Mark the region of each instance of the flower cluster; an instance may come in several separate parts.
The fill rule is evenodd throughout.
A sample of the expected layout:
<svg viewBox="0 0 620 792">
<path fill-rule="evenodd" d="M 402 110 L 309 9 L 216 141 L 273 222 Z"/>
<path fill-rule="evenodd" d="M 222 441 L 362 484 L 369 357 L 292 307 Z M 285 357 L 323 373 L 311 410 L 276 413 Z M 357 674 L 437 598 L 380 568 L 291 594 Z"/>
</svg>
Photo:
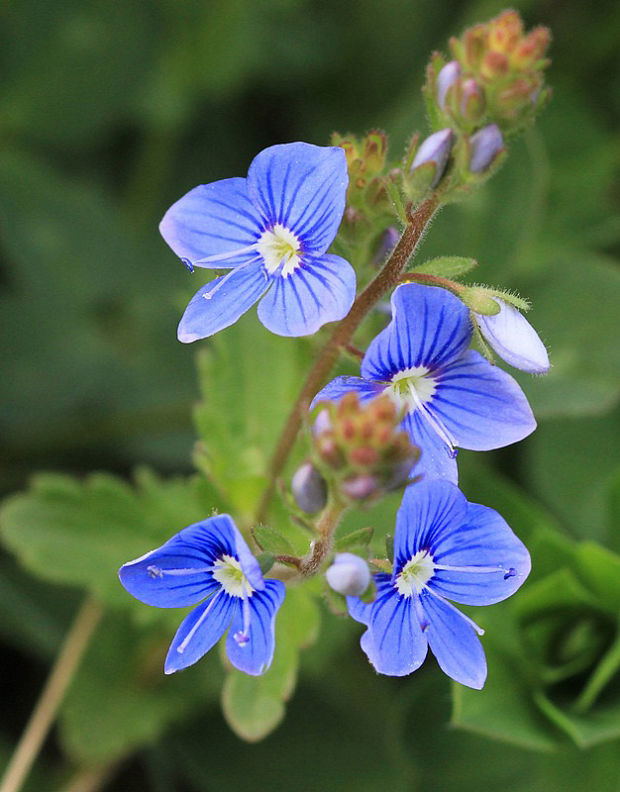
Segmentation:
<svg viewBox="0 0 620 792">
<path fill-rule="evenodd" d="M 120 568 L 121 583 L 137 599 L 158 607 L 195 606 L 179 626 L 165 661 L 166 674 L 196 663 L 227 631 L 226 651 L 232 666 L 254 676 L 268 670 L 274 653 L 276 615 L 286 595 L 283 580 L 324 570 L 332 552 L 334 532 L 344 509 L 365 506 L 398 486 L 405 490 L 396 519 L 393 559 L 374 559 L 376 572 L 372 577 L 366 560 L 349 552 L 336 554 L 326 572 L 327 583 L 346 600 L 349 614 L 366 627 L 360 645 L 377 672 L 402 677 L 422 665 L 429 648 L 446 674 L 462 684 L 481 689 L 487 674 L 479 627 L 452 604 L 485 605 L 499 602 L 517 591 L 531 570 L 528 551 L 495 510 L 468 501 L 458 488 L 457 448 L 481 451 L 503 447 L 527 437 L 537 426 L 526 397 L 514 378 L 470 347 L 474 338 L 515 367 L 541 374 L 549 369 L 548 352 L 529 323 L 499 292 L 479 287 L 454 287 L 444 278 L 434 278 L 451 289 L 408 282 L 397 286 L 391 296 L 391 319 L 362 353 L 360 376 L 338 376 L 317 392 L 325 374 L 321 361 L 334 362 L 334 337 L 342 347 L 352 337 L 336 333 L 320 361 L 311 410 L 318 406 L 311 431 L 312 459 L 299 467 L 292 480 L 293 499 L 304 513 L 316 516 L 313 523 L 302 520 L 316 533 L 306 557 L 263 555 L 260 566 L 229 515 L 217 515 L 185 528 L 159 548 Z M 386 160 L 386 135 L 374 132 L 361 141 L 339 139 L 341 146 L 319 147 L 300 142 L 270 147 L 254 158 L 246 178 L 231 178 L 194 188 L 170 208 L 160 224 L 163 237 L 192 272 L 195 267 L 230 270 L 197 291 L 180 322 L 178 336 L 184 343 L 204 338 L 228 326 L 259 300 L 258 317 L 266 328 L 282 336 L 314 334 L 324 323 L 345 318 L 355 298 L 355 271 L 345 259 L 328 252 L 344 216 L 347 190 L 352 207 L 360 213 L 379 189 Z M 456 60 L 442 65 L 431 85 L 444 118 L 452 123 L 423 142 L 412 162 L 412 172 L 424 172 L 425 190 L 437 188 L 455 143 L 454 126 L 464 127 L 469 174 L 483 173 L 504 145 L 498 125 L 485 123 L 491 111 L 508 124 L 522 115 L 521 105 L 541 88 L 545 36 L 538 30 L 524 37 L 517 15 L 510 11 L 485 26 L 478 26 L 451 43 Z M 409 239 L 406 230 L 396 248 L 400 262 Z M 290 420 L 308 403 L 305 388 Z M 381 232 L 389 231 L 393 247 L 393 229 L 386 220 Z"/>
</svg>

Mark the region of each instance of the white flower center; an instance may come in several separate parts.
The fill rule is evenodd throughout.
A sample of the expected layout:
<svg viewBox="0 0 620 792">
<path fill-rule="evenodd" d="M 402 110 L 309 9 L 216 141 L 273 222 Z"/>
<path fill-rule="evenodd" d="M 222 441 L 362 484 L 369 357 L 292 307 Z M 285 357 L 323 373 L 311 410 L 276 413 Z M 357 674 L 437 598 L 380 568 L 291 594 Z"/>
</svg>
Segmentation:
<svg viewBox="0 0 620 792">
<path fill-rule="evenodd" d="M 396 373 L 393 377 L 390 385 L 386 387 L 384 392 L 392 396 L 397 402 L 400 407 L 406 407 L 407 411 L 413 411 L 431 400 L 436 391 L 436 380 L 429 373 L 429 369 L 423 366 L 417 366 L 408 368 Z"/>
<path fill-rule="evenodd" d="M 422 550 L 417 553 L 404 565 L 395 582 L 395 586 L 399 594 L 408 598 L 412 597 L 413 593 L 419 594 L 425 588 L 427 583 L 433 576 L 436 568 L 432 557 L 426 550 Z"/>
<path fill-rule="evenodd" d="M 228 595 L 240 598 L 245 598 L 251 596 L 254 590 L 241 569 L 240 563 L 236 558 L 225 554 L 216 560 L 213 565 L 213 578 L 221 584 L 224 590 Z"/>
<path fill-rule="evenodd" d="M 265 267 L 270 275 L 274 274 L 282 264 L 281 275 L 285 277 L 293 273 L 300 263 L 300 242 L 296 235 L 280 223 L 276 223 L 272 229 L 265 230 L 257 241 L 256 247 L 263 259 Z"/>
</svg>

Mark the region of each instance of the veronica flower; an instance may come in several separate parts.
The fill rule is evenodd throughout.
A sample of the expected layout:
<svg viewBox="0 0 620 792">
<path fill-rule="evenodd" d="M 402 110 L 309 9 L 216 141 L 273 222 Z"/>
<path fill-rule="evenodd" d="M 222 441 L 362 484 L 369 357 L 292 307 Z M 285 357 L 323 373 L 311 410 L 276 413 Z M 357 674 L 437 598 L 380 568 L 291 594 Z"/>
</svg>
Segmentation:
<svg viewBox="0 0 620 792">
<path fill-rule="evenodd" d="M 222 514 L 192 525 L 182 530 L 159 548 L 122 566 L 119 572 L 121 582 L 128 592 L 142 602 L 159 607 L 197 606 L 183 620 L 172 642 L 165 661 L 165 673 L 172 673 L 192 665 L 214 646 L 227 630 L 226 651 L 231 664 L 247 674 L 260 675 L 268 669 L 273 657 L 275 642 L 275 615 L 284 600 L 284 584 L 274 580 L 264 580 L 258 564 L 230 516 Z"/>
<path fill-rule="evenodd" d="M 159 228 L 165 240 L 188 267 L 227 268 L 230 272 L 201 288 L 191 300 L 179 324 L 178 339 L 186 343 L 209 336 L 232 324 L 262 297 L 258 310 L 259 319 L 267 329 L 282 336 L 299 336 L 315 333 L 324 323 L 341 319 L 347 314 L 355 295 L 355 274 L 350 264 L 341 257 L 326 253 L 336 234 L 343 215 L 348 178 L 345 153 L 340 147 L 323 147 L 298 142 L 273 146 L 262 151 L 251 163 L 247 178 L 230 178 L 194 188 L 167 210 Z"/>
<path fill-rule="evenodd" d="M 472 605 L 489 605 L 505 599 L 518 589 L 530 572 L 530 558 L 527 550 L 498 513 L 489 507 L 468 503 L 457 486 L 445 481 L 435 480 L 408 487 L 397 515 L 394 539 L 393 575 L 383 573 L 374 575 L 378 595 L 373 603 L 366 604 L 356 597 L 347 597 L 349 614 L 368 628 L 361 638 L 361 646 L 377 672 L 392 676 L 404 676 L 416 670 L 424 662 L 429 646 L 443 671 L 454 680 L 478 690 L 483 687 L 486 677 L 486 661 L 482 647 L 476 635 L 482 635 L 484 631 L 449 601 Z"/>
<path fill-rule="evenodd" d="M 422 449 L 422 455 L 415 468 L 416 474 L 425 473 L 427 478 L 441 477 L 457 482 L 456 447 L 488 451 L 520 440 L 535 430 L 536 422 L 522 390 L 510 375 L 486 361 L 478 352 L 468 349 L 473 334 L 469 311 L 458 298 L 441 288 L 408 284 L 397 287 L 392 296 L 392 321 L 370 344 L 361 364 L 361 377 L 339 376 L 318 393 L 312 405 L 324 400 L 339 400 L 347 391 L 357 391 L 363 401 L 387 392 L 408 411 L 402 423 L 413 444 Z"/>
<path fill-rule="evenodd" d="M 535 374 L 543 374 L 549 371 L 550 365 L 548 354 L 545 346 L 534 329 L 515 307 L 499 299 L 494 298 L 500 308 L 499 313 L 492 315 L 484 315 L 476 313 L 474 317 L 481 333 L 485 339 L 501 358 L 514 367 Z"/>
</svg>

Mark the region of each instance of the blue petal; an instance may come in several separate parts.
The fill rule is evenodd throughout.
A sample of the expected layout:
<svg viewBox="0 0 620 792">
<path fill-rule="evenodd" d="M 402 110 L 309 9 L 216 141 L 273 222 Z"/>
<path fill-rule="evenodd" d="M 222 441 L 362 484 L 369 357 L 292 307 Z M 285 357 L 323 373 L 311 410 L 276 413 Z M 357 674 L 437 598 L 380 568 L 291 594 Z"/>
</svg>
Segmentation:
<svg viewBox="0 0 620 792">
<path fill-rule="evenodd" d="M 447 527 L 436 534 L 433 549 L 434 562 L 441 565 L 463 567 L 477 571 L 455 571 L 437 570 L 429 583 L 433 590 L 450 599 L 464 604 L 487 605 L 501 601 L 514 593 L 528 576 L 531 566 L 530 556 L 526 548 L 499 514 L 493 509 L 477 504 L 467 504 L 467 514 L 462 524 Z"/>
<path fill-rule="evenodd" d="M 236 269 L 225 275 L 212 281 L 197 292 L 188 305 L 178 327 L 178 337 L 181 342 L 188 343 L 210 336 L 231 325 L 257 301 L 270 285 L 262 265 L 258 261 Z M 205 294 L 213 294 L 208 300 Z"/>
<path fill-rule="evenodd" d="M 347 604 L 349 615 L 357 621 L 368 626 L 374 602 L 368 604 L 362 601 L 359 597 L 353 596 L 346 596 Z M 383 573 L 373 575 L 373 580 L 376 586 L 376 594 L 375 601 L 390 589 L 392 589 L 391 576 Z"/>
<path fill-rule="evenodd" d="M 412 471 L 413 475 L 422 475 L 424 480 L 439 479 L 444 479 L 456 484 L 458 480 L 458 472 L 456 458 L 456 454 L 437 433 L 422 414 L 417 410 L 406 415 L 402 423 L 403 430 L 407 432 L 413 444 L 419 447 L 423 453 Z"/>
<path fill-rule="evenodd" d="M 231 520 L 234 539 L 235 554 L 239 561 L 241 569 L 246 578 L 255 590 L 262 591 L 265 589 L 265 582 L 258 562 L 251 552 L 243 536 Z"/>
<path fill-rule="evenodd" d="M 284 336 L 298 336 L 314 334 L 325 323 L 342 319 L 348 312 L 355 298 L 356 282 L 354 270 L 348 262 L 339 256 L 325 254 L 319 258 L 303 260 L 301 265 L 288 276 L 275 276 L 273 287 L 261 301 L 258 310 L 258 316 L 263 325 L 272 332 Z"/>
<path fill-rule="evenodd" d="M 367 381 L 359 377 L 351 376 L 339 376 L 334 379 L 318 392 L 314 398 L 310 406 L 311 411 L 319 402 L 329 400 L 338 401 L 346 394 L 350 392 L 357 392 L 361 403 L 365 402 L 380 395 L 385 387 L 381 384 Z"/>
<path fill-rule="evenodd" d="M 251 675 L 259 675 L 267 671 L 272 662 L 275 645 L 275 616 L 285 597 L 285 585 L 279 581 L 267 580 L 264 591 L 255 593 L 245 601 L 249 611 L 249 628 L 246 642 L 239 640 L 240 634 L 244 632 L 244 622 L 243 605 L 240 599 L 226 640 L 226 649 L 229 660 L 239 670 Z"/>
<path fill-rule="evenodd" d="M 325 252 L 335 237 L 344 212 L 348 177 L 345 151 L 338 147 L 321 147 L 301 142 L 277 145 L 264 149 L 253 161 L 248 172 L 248 192 L 270 225 L 279 223 L 294 233 L 301 240 L 303 253 L 318 256 Z"/>
<path fill-rule="evenodd" d="M 427 653 L 427 640 L 421 628 L 411 599 L 399 595 L 391 586 L 386 592 L 376 599 L 372 606 L 368 628 L 361 640 L 361 646 L 372 664 L 379 673 L 394 676 L 403 676 L 413 672 L 423 663 Z"/>
<path fill-rule="evenodd" d="M 160 231 L 166 242 L 178 256 L 188 258 L 194 265 L 219 268 L 235 267 L 252 258 L 251 252 L 235 256 L 234 251 L 245 248 L 256 242 L 263 229 L 260 213 L 249 198 L 246 179 L 240 178 L 230 178 L 194 188 L 169 208 L 160 224 Z M 221 256 L 230 253 L 232 258 L 210 263 L 199 263 L 200 259 L 211 256 Z"/>
<path fill-rule="evenodd" d="M 403 566 L 420 550 L 428 550 L 435 560 L 436 543 L 444 537 L 448 537 L 465 522 L 467 511 L 467 502 L 464 496 L 454 484 L 441 480 L 431 480 L 412 485 L 405 490 L 402 502 L 397 514 L 394 541 L 394 576 L 399 574 Z"/>
<path fill-rule="evenodd" d="M 487 671 L 486 660 L 482 646 L 470 624 L 446 603 L 442 602 L 428 593 L 423 593 L 421 598 L 422 606 L 429 620 L 429 625 L 426 633 L 430 647 L 444 673 L 459 683 L 477 689 L 481 689 L 486 679 Z"/>
<path fill-rule="evenodd" d="M 468 310 L 460 300 L 443 288 L 407 284 L 399 287 L 392 293 L 392 322 L 370 343 L 361 367 L 362 378 L 376 380 L 390 380 L 395 373 L 411 367 L 424 366 L 432 370 L 444 367 L 460 356 L 470 343 L 472 331 Z"/>
<path fill-rule="evenodd" d="M 234 524 L 228 515 L 219 515 L 185 528 L 160 547 L 122 566 L 119 572 L 121 583 L 132 596 L 147 604 L 159 607 L 180 607 L 196 604 L 220 587 L 213 579 L 211 567 L 216 558 L 224 554 L 234 555 L 233 529 Z"/>
<path fill-rule="evenodd" d="M 237 598 L 227 595 L 221 587 L 210 599 L 193 610 L 182 622 L 172 642 L 166 658 L 164 672 L 170 674 L 194 664 L 212 648 L 222 636 L 230 624 L 237 606 Z"/>
<path fill-rule="evenodd" d="M 437 389 L 428 406 L 440 419 L 455 439 L 458 446 L 473 450 L 488 450 L 502 447 L 523 439 L 536 429 L 536 422 L 526 398 L 518 384 L 510 375 L 488 362 L 476 351 L 470 350 L 442 373 Z"/>
</svg>

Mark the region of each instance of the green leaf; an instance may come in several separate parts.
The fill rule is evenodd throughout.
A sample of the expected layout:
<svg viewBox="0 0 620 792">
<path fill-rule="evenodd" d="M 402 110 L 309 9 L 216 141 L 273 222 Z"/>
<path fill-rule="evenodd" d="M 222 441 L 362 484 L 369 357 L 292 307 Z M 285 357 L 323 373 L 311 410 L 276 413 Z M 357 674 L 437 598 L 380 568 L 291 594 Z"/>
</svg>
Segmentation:
<svg viewBox="0 0 620 792">
<path fill-rule="evenodd" d="M 620 449 L 617 439 L 620 428 L 620 410 L 615 410 L 610 415 L 596 417 L 568 418 L 542 423 L 532 437 L 522 447 L 525 455 L 524 474 L 532 492 L 559 516 L 579 537 L 603 542 L 620 551 L 620 536 L 609 515 L 609 489 L 620 462 Z"/>
<path fill-rule="evenodd" d="M 537 709 L 531 697 L 527 668 L 519 659 L 518 653 L 514 651 L 520 640 L 511 619 L 506 619 L 508 605 L 502 607 L 494 606 L 494 613 L 491 617 L 485 608 L 483 619 L 476 618 L 487 630 L 484 640 L 484 646 L 489 672 L 484 688 L 480 692 L 457 684 L 453 684 L 453 704 L 452 725 L 523 747 L 540 751 L 548 751 L 556 747 L 558 740 L 555 731 Z M 493 629 L 487 628 L 490 623 L 494 625 Z"/>
<path fill-rule="evenodd" d="M 268 525 L 258 524 L 252 528 L 251 532 L 256 542 L 262 550 L 278 555 L 291 555 L 295 552 L 293 547 L 288 540 L 276 529 Z"/>
<path fill-rule="evenodd" d="M 340 552 L 349 551 L 357 549 L 367 549 L 370 542 L 373 536 L 374 530 L 372 526 L 362 528 L 358 529 L 341 536 L 336 536 L 335 547 L 336 551 Z"/>
<path fill-rule="evenodd" d="M 456 279 L 461 277 L 469 272 L 477 266 L 478 262 L 472 258 L 456 256 L 441 256 L 429 260 L 420 265 L 414 267 L 412 271 L 452 279 Z"/>
<path fill-rule="evenodd" d="M 319 610 L 312 597 L 304 590 L 297 588 L 288 588 L 285 600 L 276 618 L 276 648 L 272 666 L 263 676 L 253 677 L 232 669 L 227 678 L 222 693 L 222 707 L 225 718 L 237 735 L 246 741 L 253 742 L 261 740 L 277 727 L 285 716 L 285 704 L 294 690 L 297 678 L 300 649 L 316 641 L 319 627 Z"/>
<path fill-rule="evenodd" d="M 576 252 L 563 249 L 550 254 L 543 272 L 524 290 L 533 297 L 534 311 L 530 320 L 549 347 L 552 367 L 547 375 L 533 379 L 519 374 L 516 378 L 523 383 L 535 414 L 540 417 L 598 414 L 613 407 L 620 398 L 620 345 L 616 342 L 620 332 L 620 272 L 616 261 L 600 254 Z"/>
<path fill-rule="evenodd" d="M 307 360 L 307 353 L 303 345 L 290 343 L 290 339 L 281 338 L 267 332 L 254 315 L 247 315 L 234 325 L 216 336 L 198 358 L 199 376 L 202 401 L 196 408 L 194 414 L 196 427 L 202 442 L 197 451 L 197 463 L 230 502 L 237 515 L 252 516 L 266 481 L 266 474 L 271 453 L 282 425 L 297 394 Z"/>
<path fill-rule="evenodd" d="M 134 600 L 120 586 L 117 575 L 118 569 L 122 564 L 158 546 L 183 527 L 206 517 L 217 502 L 211 493 L 205 492 L 204 483 L 196 479 L 163 481 L 146 471 L 136 474 L 136 490 L 125 482 L 108 474 L 93 474 L 82 482 L 67 476 L 56 474 L 42 474 L 33 478 L 30 490 L 7 498 L 0 510 L 0 537 L 7 548 L 14 552 L 25 567 L 44 580 L 84 587 L 105 603 L 116 606 L 133 607 Z"/>
<path fill-rule="evenodd" d="M 163 662 L 171 637 L 168 630 L 139 627 L 124 614 L 108 613 L 99 627 L 86 653 L 61 709 L 60 722 L 61 739 L 71 758 L 78 763 L 92 764 L 112 761 L 127 755 L 140 746 L 155 741 L 170 724 L 180 721 L 217 700 L 222 675 L 214 652 L 196 665 L 176 675 L 166 676 L 163 672 Z"/>
<path fill-rule="evenodd" d="M 620 735 L 620 701 L 613 706 L 605 706 L 591 712 L 586 716 L 576 715 L 558 707 L 543 694 L 536 694 L 536 703 L 544 714 L 559 728 L 563 731 L 581 748 L 588 748 L 602 742 L 618 739 Z"/>
</svg>

